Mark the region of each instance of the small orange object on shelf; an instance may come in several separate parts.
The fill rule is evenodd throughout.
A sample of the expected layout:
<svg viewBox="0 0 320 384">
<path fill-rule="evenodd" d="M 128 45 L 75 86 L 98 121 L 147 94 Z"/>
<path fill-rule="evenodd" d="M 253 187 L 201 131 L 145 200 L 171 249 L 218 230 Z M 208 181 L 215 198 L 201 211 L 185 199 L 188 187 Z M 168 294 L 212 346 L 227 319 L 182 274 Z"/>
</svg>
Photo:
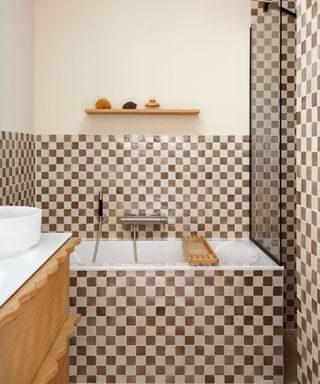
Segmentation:
<svg viewBox="0 0 320 384">
<path fill-rule="evenodd" d="M 154 99 L 149 99 L 149 100 L 145 105 L 146 108 L 160 108 L 160 104 Z"/>
<path fill-rule="evenodd" d="M 97 99 L 96 105 L 96 109 L 101 110 L 110 110 L 112 108 L 111 104 L 108 99 L 99 99 L 98 101 Z"/>
<path fill-rule="evenodd" d="M 215 253 L 210 246 L 205 238 L 201 236 L 191 236 L 189 237 L 184 237 L 182 238 L 184 254 L 189 264 L 193 266 L 214 266 L 219 264 L 219 259 Z"/>
</svg>

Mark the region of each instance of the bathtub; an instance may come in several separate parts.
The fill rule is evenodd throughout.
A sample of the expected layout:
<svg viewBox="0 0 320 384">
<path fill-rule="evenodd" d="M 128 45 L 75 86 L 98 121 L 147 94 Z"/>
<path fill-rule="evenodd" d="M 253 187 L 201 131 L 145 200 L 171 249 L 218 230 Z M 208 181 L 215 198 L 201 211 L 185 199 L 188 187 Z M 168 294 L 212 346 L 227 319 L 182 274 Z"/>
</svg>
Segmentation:
<svg viewBox="0 0 320 384">
<path fill-rule="evenodd" d="M 90 240 L 84 239 L 71 256 L 71 270 L 77 271 L 86 270 L 102 270 L 106 269 L 111 270 L 126 270 L 131 269 L 135 270 L 158 269 L 209 269 L 265 270 L 282 269 L 261 250 L 253 243 L 249 240 L 228 240 L 214 239 L 208 241 L 220 259 L 219 265 L 212 267 L 205 267 L 201 266 L 197 267 L 191 266 L 186 262 L 183 252 L 182 244 L 181 240 L 142 240 L 137 242 L 138 264 L 134 262 L 133 242 L 121 240 L 102 240 L 99 245 L 96 264 L 91 263 L 95 244 L 95 240 Z"/>
</svg>

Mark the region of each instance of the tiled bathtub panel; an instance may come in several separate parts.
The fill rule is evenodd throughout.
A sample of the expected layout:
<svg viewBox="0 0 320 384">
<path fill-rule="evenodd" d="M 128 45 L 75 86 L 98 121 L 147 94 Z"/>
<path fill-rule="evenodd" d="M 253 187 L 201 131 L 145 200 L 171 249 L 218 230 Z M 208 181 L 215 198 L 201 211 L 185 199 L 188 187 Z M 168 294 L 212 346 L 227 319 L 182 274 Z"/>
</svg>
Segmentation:
<svg viewBox="0 0 320 384">
<path fill-rule="evenodd" d="M 70 355 L 70 378 L 72 383 L 173 383 L 178 384 L 193 383 L 244 383 L 265 384 L 268 380 L 273 383 L 282 383 L 282 359 L 283 305 L 282 290 L 283 279 L 281 271 L 157 271 L 85 271 L 71 272 L 70 300 L 72 309 L 83 315 L 75 335 L 71 342 Z"/>
<path fill-rule="evenodd" d="M 0 205 L 23 205 L 32 206 L 35 202 L 35 146 L 34 135 L 21 133 L 7 132 L 2 131 L 0 134 Z"/>
<path fill-rule="evenodd" d="M 97 210 L 99 191 L 103 191 L 105 203 L 104 207 L 107 219 L 103 227 L 102 237 L 108 238 L 131 238 L 131 231 L 120 224 L 120 217 L 129 212 L 151 214 L 158 211 L 169 216 L 169 226 L 140 227 L 139 238 L 173 238 L 180 237 L 184 234 L 202 234 L 208 238 L 217 237 L 248 237 L 249 222 L 249 138 L 245 136 L 187 136 L 179 137 L 157 136 L 92 136 L 86 135 L 44 136 L 37 136 L 37 205 L 43 209 L 44 214 L 43 227 L 44 231 L 71 231 L 76 235 L 89 238 L 94 237 L 98 228 Z"/>
</svg>

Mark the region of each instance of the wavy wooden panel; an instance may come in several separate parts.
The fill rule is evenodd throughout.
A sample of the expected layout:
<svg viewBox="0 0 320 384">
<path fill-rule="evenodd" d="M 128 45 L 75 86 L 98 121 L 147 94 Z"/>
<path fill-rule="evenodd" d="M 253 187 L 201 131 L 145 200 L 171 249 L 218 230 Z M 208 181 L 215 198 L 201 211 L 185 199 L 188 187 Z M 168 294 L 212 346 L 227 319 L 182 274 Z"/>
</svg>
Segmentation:
<svg viewBox="0 0 320 384">
<path fill-rule="evenodd" d="M 69 315 L 54 343 L 47 356 L 40 368 L 38 374 L 32 384 L 67 384 L 69 381 L 69 366 L 68 362 L 69 358 L 69 340 L 72 335 L 74 331 L 75 325 L 79 322 L 80 316 L 78 315 Z"/>
<path fill-rule="evenodd" d="M 69 255 L 81 240 L 73 238 L 60 248 L 15 294 L 0 310 L 0 384 L 31 384 L 39 368 L 60 331 L 69 313 Z"/>
</svg>

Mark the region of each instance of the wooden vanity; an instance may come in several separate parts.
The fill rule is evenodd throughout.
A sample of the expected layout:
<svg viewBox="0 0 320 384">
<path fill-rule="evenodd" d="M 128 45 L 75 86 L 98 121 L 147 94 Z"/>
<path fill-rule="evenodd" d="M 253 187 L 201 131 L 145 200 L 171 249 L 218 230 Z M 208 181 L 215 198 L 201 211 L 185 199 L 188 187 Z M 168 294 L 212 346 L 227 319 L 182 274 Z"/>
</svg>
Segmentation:
<svg viewBox="0 0 320 384">
<path fill-rule="evenodd" d="M 69 310 L 69 256 L 80 242 L 79 238 L 70 238 L 1 308 L 0 309 L 0 384 L 64 384 L 69 383 L 69 340 L 79 319 L 79 315 L 70 315 Z"/>
</svg>

